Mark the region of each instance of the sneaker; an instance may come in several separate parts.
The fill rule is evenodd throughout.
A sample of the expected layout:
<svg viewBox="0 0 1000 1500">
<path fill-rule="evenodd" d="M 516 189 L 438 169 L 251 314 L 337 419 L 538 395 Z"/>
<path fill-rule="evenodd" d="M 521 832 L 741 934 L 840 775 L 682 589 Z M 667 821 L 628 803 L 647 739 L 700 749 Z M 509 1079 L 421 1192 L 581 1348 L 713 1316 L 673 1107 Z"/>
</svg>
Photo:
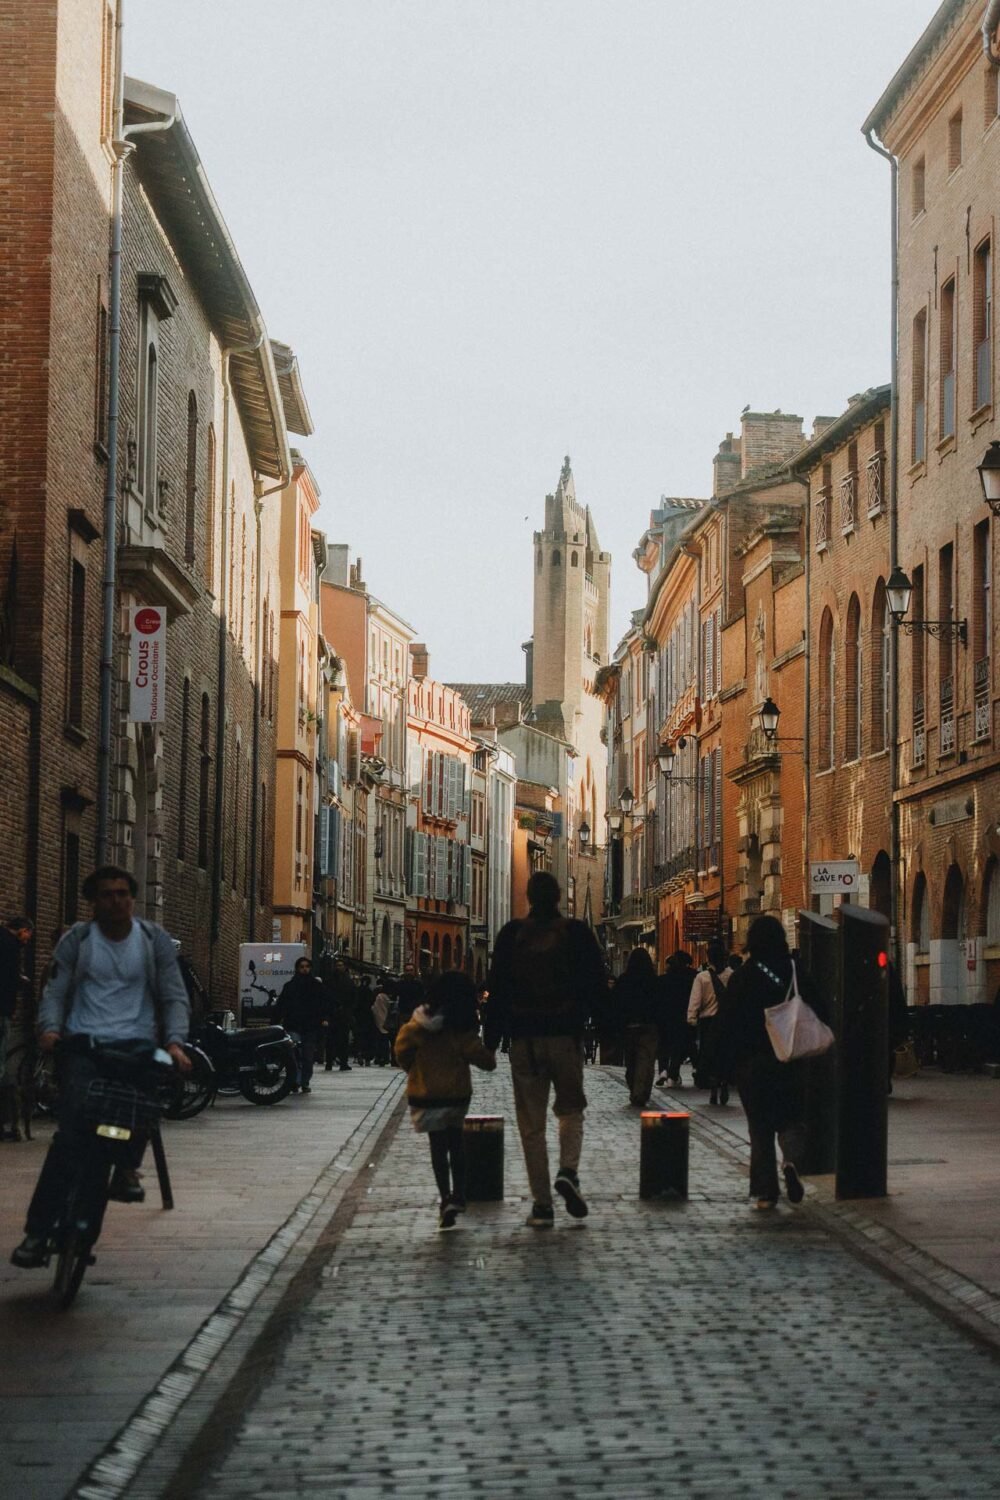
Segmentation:
<svg viewBox="0 0 1000 1500">
<path fill-rule="evenodd" d="M 580 1191 L 578 1177 L 575 1170 L 561 1167 L 555 1179 L 554 1188 L 564 1200 L 569 1214 L 576 1219 L 582 1219 L 588 1215 L 588 1207 Z"/>
<path fill-rule="evenodd" d="M 311 1094 L 312 1090 L 310 1085 L 303 1085 L 301 1088 L 301 1094 Z"/>
<path fill-rule="evenodd" d="M 804 1197 L 804 1186 L 795 1166 L 790 1162 L 785 1162 L 783 1166 L 783 1172 L 788 1200 L 792 1204 L 800 1204 Z"/>
<path fill-rule="evenodd" d="M 526 1226 L 538 1229 L 552 1229 L 554 1225 L 554 1209 L 550 1206 L 546 1206 L 535 1203 L 526 1221 Z"/>
<path fill-rule="evenodd" d="M 656 1087 L 665 1087 L 668 1082 L 667 1074 L 663 1073 L 656 1079 Z"/>
<path fill-rule="evenodd" d="M 758 1198 L 755 1202 L 754 1206 L 756 1210 L 765 1211 L 776 1209 L 776 1200 L 769 1198 Z"/>
<path fill-rule="evenodd" d="M 47 1264 L 46 1246 L 47 1242 L 46 1236 L 27 1233 L 21 1243 L 13 1251 L 10 1257 L 10 1261 L 14 1266 L 25 1269 L 40 1268 Z"/>
<path fill-rule="evenodd" d="M 450 1200 L 441 1205 L 438 1224 L 439 1232 L 454 1230 L 457 1226 L 459 1210 L 457 1205 Z"/>
<path fill-rule="evenodd" d="M 145 1201 L 145 1191 L 140 1182 L 138 1172 L 132 1169 L 118 1168 L 113 1173 L 108 1194 L 109 1200 L 125 1203 L 141 1203 Z"/>
<path fill-rule="evenodd" d="M 341 1064 L 339 1068 L 340 1071 L 344 1072 L 353 1070 L 351 1064 Z"/>
</svg>

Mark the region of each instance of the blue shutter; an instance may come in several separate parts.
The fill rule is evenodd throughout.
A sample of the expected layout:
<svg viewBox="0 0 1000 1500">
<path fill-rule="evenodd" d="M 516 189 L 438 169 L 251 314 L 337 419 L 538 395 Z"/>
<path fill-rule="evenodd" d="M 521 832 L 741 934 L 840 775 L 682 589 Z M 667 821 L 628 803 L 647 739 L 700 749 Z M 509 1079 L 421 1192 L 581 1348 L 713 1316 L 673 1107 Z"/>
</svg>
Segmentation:
<svg viewBox="0 0 1000 1500">
<path fill-rule="evenodd" d="M 331 810 L 328 804 L 321 803 L 319 811 L 318 860 L 319 873 L 321 877 L 326 877 L 329 873 L 329 831 Z"/>
</svg>

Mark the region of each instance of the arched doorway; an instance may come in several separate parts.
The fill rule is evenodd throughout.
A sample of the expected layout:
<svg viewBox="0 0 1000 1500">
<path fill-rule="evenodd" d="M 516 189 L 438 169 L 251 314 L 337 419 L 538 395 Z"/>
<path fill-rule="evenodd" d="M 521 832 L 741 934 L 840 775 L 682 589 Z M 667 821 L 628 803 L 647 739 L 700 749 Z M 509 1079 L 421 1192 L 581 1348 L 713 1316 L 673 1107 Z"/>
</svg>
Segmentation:
<svg viewBox="0 0 1000 1500">
<path fill-rule="evenodd" d="M 957 864 L 953 864 L 948 871 L 945 883 L 942 911 L 941 939 L 938 945 L 936 985 L 933 949 L 932 954 L 931 997 L 932 1002 L 947 1004 L 963 1003 L 965 987 L 965 945 L 966 911 L 964 878 Z"/>
<path fill-rule="evenodd" d="M 891 865 L 888 854 L 884 850 L 880 850 L 873 863 L 870 875 L 869 892 L 869 908 L 891 920 Z"/>
<path fill-rule="evenodd" d="M 435 973 L 440 972 L 440 937 L 436 933 L 433 938 L 432 955 L 432 968 Z"/>
<path fill-rule="evenodd" d="M 446 934 L 443 938 L 441 956 L 441 966 L 443 971 L 447 971 L 451 969 L 452 965 L 452 940 L 450 935 Z"/>
</svg>

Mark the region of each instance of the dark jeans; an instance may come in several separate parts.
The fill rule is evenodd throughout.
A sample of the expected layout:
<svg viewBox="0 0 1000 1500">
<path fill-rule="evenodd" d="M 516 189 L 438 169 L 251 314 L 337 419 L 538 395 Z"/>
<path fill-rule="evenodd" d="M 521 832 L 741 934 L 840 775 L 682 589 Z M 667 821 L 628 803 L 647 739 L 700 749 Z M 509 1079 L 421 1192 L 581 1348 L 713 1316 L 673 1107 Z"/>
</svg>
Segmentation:
<svg viewBox="0 0 1000 1500">
<path fill-rule="evenodd" d="M 323 1032 L 297 1033 L 290 1033 L 297 1044 L 297 1087 L 306 1088 L 310 1086 L 315 1064 L 316 1055 L 323 1037 Z"/>
<path fill-rule="evenodd" d="M 625 1031 L 625 1044 L 624 1048 L 626 1081 L 631 1103 L 645 1105 L 649 1099 L 654 1079 L 658 1034 L 656 1025 L 629 1025 Z"/>
<path fill-rule="evenodd" d="M 784 1160 L 794 1163 L 800 1162 L 805 1144 L 805 1109 L 804 1078 L 799 1063 L 779 1063 L 773 1056 L 757 1055 L 746 1060 L 736 1069 L 736 1081 L 747 1119 L 751 1145 L 750 1196 L 759 1199 L 778 1200 L 779 1194 L 775 1141 L 777 1136 Z"/>
<path fill-rule="evenodd" d="M 464 1147 L 464 1134 L 461 1125 L 446 1130 L 428 1132 L 433 1170 L 442 1204 L 449 1199 L 464 1208 L 466 1193 L 466 1167 Z"/>
<path fill-rule="evenodd" d="M 95 1149 L 93 1132 L 84 1128 L 81 1115 L 89 1084 L 102 1075 L 96 1059 L 86 1052 L 63 1052 L 57 1056 L 56 1075 L 58 1088 L 57 1129 L 49 1148 L 27 1213 L 26 1232 L 35 1235 L 47 1234 L 55 1223 L 74 1183 L 79 1182 L 78 1200 L 95 1242 L 100 1233 L 105 1205 L 104 1190 L 108 1176 L 109 1164 L 107 1156 Z M 137 1135 L 130 1144 L 128 1165 L 139 1167 L 148 1137 Z"/>
<path fill-rule="evenodd" d="M 349 1063 L 350 1027 L 345 1021 L 338 1019 L 332 1021 L 324 1033 L 325 1041 L 325 1065 L 328 1070 L 332 1068 L 335 1062 L 345 1068 Z"/>
</svg>

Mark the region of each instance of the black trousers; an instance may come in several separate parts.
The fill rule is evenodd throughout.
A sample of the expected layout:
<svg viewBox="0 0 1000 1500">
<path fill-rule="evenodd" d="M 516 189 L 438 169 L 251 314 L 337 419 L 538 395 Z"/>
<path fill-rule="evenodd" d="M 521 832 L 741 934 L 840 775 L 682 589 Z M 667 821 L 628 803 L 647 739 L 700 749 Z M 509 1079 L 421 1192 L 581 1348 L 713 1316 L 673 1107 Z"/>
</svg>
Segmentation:
<svg viewBox="0 0 1000 1500">
<path fill-rule="evenodd" d="M 349 1061 L 350 1028 L 346 1021 L 339 1019 L 334 1019 L 322 1034 L 325 1048 L 325 1064 L 327 1069 L 331 1069 L 335 1062 L 342 1066 L 347 1066 Z"/>
<path fill-rule="evenodd" d="M 775 1143 L 777 1137 L 784 1161 L 800 1162 L 806 1139 L 804 1077 L 800 1063 L 778 1063 L 777 1058 L 761 1054 L 749 1058 L 737 1067 L 736 1081 L 747 1119 L 751 1145 L 750 1197 L 777 1201 L 779 1193 Z"/>
<path fill-rule="evenodd" d="M 64 1053 L 58 1056 L 56 1066 L 58 1089 L 57 1130 L 52 1140 L 27 1212 L 26 1233 L 40 1235 L 49 1233 L 58 1217 L 75 1182 L 79 1184 L 78 1201 L 95 1241 L 100 1234 L 105 1204 L 104 1190 L 109 1167 L 108 1158 L 95 1148 L 92 1132 L 83 1128 L 82 1111 L 90 1083 L 101 1075 L 96 1059 L 85 1051 Z M 123 1165 L 139 1166 L 149 1137 L 142 1134 L 129 1143 L 128 1159 Z"/>
<path fill-rule="evenodd" d="M 466 1195 L 466 1166 L 463 1127 L 457 1126 L 438 1131 L 428 1132 L 433 1170 L 442 1204 L 449 1199 L 464 1207 Z"/>
</svg>

